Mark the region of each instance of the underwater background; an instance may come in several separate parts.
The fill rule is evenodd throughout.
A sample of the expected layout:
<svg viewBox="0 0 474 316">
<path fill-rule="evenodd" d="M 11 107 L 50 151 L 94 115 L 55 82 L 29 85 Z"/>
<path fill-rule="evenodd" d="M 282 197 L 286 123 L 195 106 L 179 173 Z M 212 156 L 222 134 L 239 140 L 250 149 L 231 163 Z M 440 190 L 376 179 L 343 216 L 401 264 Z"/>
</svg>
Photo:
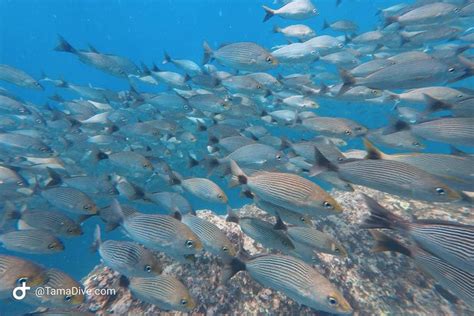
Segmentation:
<svg viewBox="0 0 474 316">
<path fill-rule="evenodd" d="M 57 34 L 61 35 L 79 49 L 91 44 L 100 52 L 110 53 L 126 57 L 138 65 L 142 62 L 147 65 L 155 63 L 162 69 L 177 71 L 173 65 L 161 65 L 164 50 L 175 58 L 190 59 L 201 65 L 203 52 L 202 43 L 206 41 L 213 47 L 229 43 L 247 41 L 255 42 L 268 49 L 277 45 L 288 44 L 284 37 L 272 32 L 274 25 L 285 26 L 295 22 L 275 17 L 267 23 L 261 23 L 264 13 L 260 5 L 278 6 L 269 1 L 231 0 L 171 0 L 167 1 L 121 0 L 85 1 L 63 0 L 0 0 L 0 64 L 7 64 L 21 69 L 36 78 L 40 78 L 42 74 L 86 86 L 90 85 L 120 91 L 130 89 L 128 81 L 110 75 L 85 65 L 69 54 L 59 53 L 53 50 L 57 43 Z M 319 0 L 314 2 L 320 14 L 302 22 L 315 30 L 318 35 L 325 34 L 336 36 L 342 34 L 328 29 L 321 31 L 324 19 L 330 21 L 349 19 L 358 24 L 360 33 L 374 29 L 380 24 L 380 18 L 376 14 L 377 10 L 397 4 L 396 0 L 344 0 L 337 8 L 334 1 Z M 31 259 L 46 266 L 59 268 L 78 280 L 87 275 L 100 261 L 99 254 L 89 251 L 96 224 L 102 224 L 98 217 L 89 219 L 83 227 L 84 235 L 79 238 L 65 239 L 66 251 L 52 255 L 35 255 L 21 254 L 22 258 Z M 354 102 L 326 98 L 319 101 L 321 107 L 316 111 L 320 115 L 351 118 L 369 128 L 378 128 L 387 125 L 389 116 L 393 111 L 392 105 Z M 51 84 L 44 84 L 45 92 L 26 89 L 2 82 L 1 86 L 20 98 L 39 105 L 52 102 L 49 98 L 59 90 Z M 212 175 L 212 180 L 225 190 L 232 208 L 236 209 L 253 202 L 241 196 L 238 188 L 228 189 L 227 180 Z M 184 193 L 195 210 L 208 209 L 220 215 L 226 214 L 226 206 L 207 202 Z M 11 302 L 0 302 L 0 315 L 20 315 L 33 309 L 29 306 Z M 305 138 L 305 131 L 290 128 L 267 127 L 276 136 L 285 136 L 291 139 Z M 449 153 L 449 145 L 426 141 L 426 152 Z M 198 174 L 206 178 L 206 171 L 190 171 L 184 163 L 176 162 L 176 171 L 187 177 Z M 139 83 L 140 93 L 167 91 L 167 86 L 151 86 Z M 106 234 L 105 239 L 127 240 L 123 233 L 118 230 Z M 350 139 L 346 148 L 363 148 L 362 139 Z M 274 74 L 290 75 L 291 71 L 281 67 L 267 72 Z M 474 82 L 472 78 L 461 81 L 457 86 L 472 88 Z M 60 92 L 64 99 L 72 99 L 75 95 L 65 90 Z M 153 205 L 138 204 L 141 210 L 153 211 Z M 389 147 L 379 146 L 385 153 L 399 152 Z M 468 153 L 474 153 L 474 147 L 461 148 Z M 316 180 L 327 191 L 332 187 Z M 333 72 L 337 73 L 337 66 L 326 66 Z M 0 254 L 10 253 L 1 247 Z M 171 155 L 168 160 L 182 159 Z"/>
</svg>

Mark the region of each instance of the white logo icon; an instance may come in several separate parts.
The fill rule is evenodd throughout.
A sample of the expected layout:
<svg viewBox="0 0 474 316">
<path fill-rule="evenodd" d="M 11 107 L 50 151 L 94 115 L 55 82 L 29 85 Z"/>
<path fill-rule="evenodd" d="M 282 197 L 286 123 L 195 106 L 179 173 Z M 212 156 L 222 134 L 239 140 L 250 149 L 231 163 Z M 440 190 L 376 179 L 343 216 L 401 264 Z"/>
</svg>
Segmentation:
<svg viewBox="0 0 474 316">
<path fill-rule="evenodd" d="M 15 299 L 19 301 L 23 300 L 26 297 L 27 291 L 31 289 L 31 288 L 27 286 L 25 281 L 22 281 L 20 286 L 14 288 L 12 294 L 14 299 Z"/>
</svg>

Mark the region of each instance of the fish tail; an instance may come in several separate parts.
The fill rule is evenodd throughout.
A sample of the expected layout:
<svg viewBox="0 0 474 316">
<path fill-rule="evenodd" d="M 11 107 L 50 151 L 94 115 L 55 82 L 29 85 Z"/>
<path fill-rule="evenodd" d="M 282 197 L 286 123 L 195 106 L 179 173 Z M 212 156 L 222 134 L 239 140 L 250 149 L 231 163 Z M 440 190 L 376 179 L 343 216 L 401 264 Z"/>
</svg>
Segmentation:
<svg viewBox="0 0 474 316">
<path fill-rule="evenodd" d="M 401 40 L 400 45 L 400 47 L 402 47 L 406 44 L 411 42 L 409 41 L 411 41 L 409 37 L 402 35 L 400 35 Z"/>
<path fill-rule="evenodd" d="M 272 30 L 274 34 L 275 33 L 279 33 L 281 30 L 281 28 L 276 25 L 275 25 Z"/>
<path fill-rule="evenodd" d="M 77 53 L 77 50 L 70 44 L 65 40 L 65 38 L 58 34 L 58 45 L 53 49 L 56 51 L 67 52 L 75 54 Z"/>
<path fill-rule="evenodd" d="M 342 2 L 342 0 L 336 0 L 336 3 L 335 4 L 337 8 Z"/>
<path fill-rule="evenodd" d="M 188 154 L 188 162 L 187 164 L 188 168 L 192 168 L 199 165 L 201 163 L 189 153 Z"/>
<path fill-rule="evenodd" d="M 227 215 L 226 222 L 239 223 L 239 218 L 238 216 L 232 209 L 228 204 L 227 206 Z"/>
<path fill-rule="evenodd" d="M 263 22 L 265 22 L 270 19 L 270 18 L 274 16 L 275 12 L 274 10 L 266 6 L 262 6 L 263 10 L 264 8 L 265 13 L 266 13 L 264 17 Z"/>
<path fill-rule="evenodd" d="M 320 152 L 318 148 L 314 147 L 315 153 L 315 159 L 316 163 L 313 166 L 310 171 L 310 177 L 315 176 L 326 171 L 330 171 L 337 172 L 338 170 L 338 166 L 337 166 L 332 163 Z"/>
<path fill-rule="evenodd" d="M 114 213 L 113 219 L 109 220 L 110 223 L 113 224 L 119 225 L 122 224 L 125 218 L 125 216 L 118 200 L 114 199 L 113 198 L 111 205 L 110 205 L 113 215 Z"/>
<path fill-rule="evenodd" d="M 390 134 L 404 130 L 410 130 L 411 127 L 410 127 L 409 123 L 406 122 L 402 120 L 398 120 L 386 128 L 384 130 L 382 134 L 385 135 Z"/>
<path fill-rule="evenodd" d="M 171 62 L 171 58 L 165 50 L 164 53 L 164 58 L 162 62 L 162 64 L 166 64 L 170 62 Z"/>
<path fill-rule="evenodd" d="M 221 284 L 224 284 L 236 274 L 240 271 L 242 271 L 246 270 L 246 263 L 238 258 L 231 258 L 229 262 L 225 263 L 224 267 L 223 267 L 221 279 Z"/>
<path fill-rule="evenodd" d="M 15 206 L 12 202 L 7 200 L 4 204 L 3 213 L 1 217 L 0 218 L 0 230 L 4 227 L 6 223 L 12 220 L 19 219 L 21 219 L 21 212 L 17 211 Z"/>
<path fill-rule="evenodd" d="M 119 286 L 124 288 L 128 288 L 130 284 L 130 279 L 123 275 L 120 275 L 119 282 Z"/>
<path fill-rule="evenodd" d="M 453 105 L 449 103 L 443 101 L 432 97 L 426 94 L 423 94 L 423 96 L 427 106 L 425 110 L 426 113 L 430 113 L 439 111 L 444 110 L 448 110 L 452 109 Z"/>
<path fill-rule="evenodd" d="M 364 199 L 368 207 L 370 212 L 370 216 L 364 220 L 361 226 L 362 228 L 371 229 L 379 228 L 388 229 L 399 229 L 403 230 L 407 228 L 408 222 L 399 216 L 394 214 L 390 212 L 382 206 L 376 201 L 368 196 L 363 194 Z"/>
<path fill-rule="evenodd" d="M 94 240 L 91 246 L 91 251 L 93 252 L 97 252 L 102 242 L 101 239 L 101 235 L 100 226 L 98 225 L 97 224 L 94 233 Z"/>
<path fill-rule="evenodd" d="M 220 164 L 219 158 L 207 156 L 209 157 L 205 157 L 203 163 L 205 167 L 209 174 L 212 173 L 213 170 L 220 166 L 221 162 Z"/>
<path fill-rule="evenodd" d="M 383 28 L 385 28 L 389 25 L 395 23 L 397 23 L 399 18 L 398 16 L 387 16 L 389 17 L 385 17 L 384 24 L 383 23 Z"/>
<path fill-rule="evenodd" d="M 92 158 L 94 162 L 98 162 L 98 161 L 107 159 L 110 157 L 107 154 L 97 149 L 93 149 L 91 153 Z"/>
<path fill-rule="evenodd" d="M 375 240 L 375 244 L 371 251 L 376 252 L 384 252 L 388 251 L 397 252 L 410 257 L 412 256 L 412 251 L 407 247 L 403 245 L 397 240 L 387 235 L 377 231 L 371 230 L 370 232 Z"/>
<path fill-rule="evenodd" d="M 170 169 L 167 173 L 169 177 L 169 181 L 170 185 L 181 185 L 182 181 L 182 179 L 180 175 L 175 172 L 171 170 Z"/>
<path fill-rule="evenodd" d="M 363 142 L 367 152 L 367 154 L 365 157 L 365 159 L 371 159 L 375 160 L 382 159 L 386 158 L 385 154 L 381 151 L 374 145 L 368 140 L 365 138 L 364 137 Z"/>
<path fill-rule="evenodd" d="M 292 147 L 292 143 L 291 142 L 287 137 L 283 136 L 280 138 L 281 140 L 280 150 L 284 150 Z"/>
<path fill-rule="evenodd" d="M 344 69 L 340 69 L 339 72 L 339 74 L 343 82 L 343 84 L 338 93 L 338 95 L 342 95 L 343 94 L 347 91 L 354 85 L 356 84 L 356 80 L 348 71 Z"/>
<path fill-rule="evenodd" d="M 240 184 L 247 184 L 247 176 L 241 169 L 234 160 L 230 160 L 230 170 L 231 168 L 232 177 L 229 184 L 232 187 L 236 186 Z"/>
<path fill-rule="evenodd" d="M 63 182 L 61 176 L 53 169 L 49 167 L 46 167 L 46 169 L 48 173 L 48 175 L 51 180 L 48 181 L 46 185 L 46 187 L 52 187 L 60 185 Z"/>
<path fill-rule="evenodd" d="M 324 21 L 323 26 L 321 30 L 324 30 L 330 27 L 330 25 L 325 18 Z"/>
<path fill-rule="evenodd" d="M 209 63 L 213 58 L 213 52 L 211 48 L 207 42 L 205 40 L 203 43 L 204 54 L 203 59 L 203 65 Z"/>
</svg>

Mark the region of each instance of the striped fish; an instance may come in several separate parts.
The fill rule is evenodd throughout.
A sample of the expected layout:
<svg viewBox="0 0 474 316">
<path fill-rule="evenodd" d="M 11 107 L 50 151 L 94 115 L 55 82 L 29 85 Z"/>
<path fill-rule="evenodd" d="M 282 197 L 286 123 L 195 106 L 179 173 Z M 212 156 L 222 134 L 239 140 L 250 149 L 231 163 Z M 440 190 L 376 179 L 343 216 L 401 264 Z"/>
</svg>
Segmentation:
<svg viewBox="0 0 474 316">
<path fill-rule="evenodd" d="M 122 285 L 126 285 L 132 293 L 133 297 L 147 303 L 155 305 L 164 310 L 190 311 L 195 308 L 196 303 L 185 286 L 177 279 L 175 277 L 166 275 L 162 275 L 149 278 L 132 277 L 128 281 L 122 278 Z"/>
<path fill-rule="evenodd" d="M 257 198 L 255 198 L 255 204 L 257 207 L 274 216 L 278 216 L 285 222 L 289 223 L 293 225 L 309 227 L 313 226 L 312 222 L 312 218 L 308 215 L 303 214 L 295 212 L 274 204 L 265 201 Z"/>
<path fill-rule="evenodd" d="M 376 241 L 375 247 L 373 249 L 374 252 L 392 251 L 400 253 L 413 258 L 418 267 L 433 277 L 442 287 L 461 299 L 472 308 L 474 307 L 474 274 L 463 270 L 452 265 L 440 258 L 416 246 L 408 248 L 403 245 L 398 241 L 382 233 L 375 231 L 371 231 Z"/>
<path fill-rule="evenodd" d="M 34 262 L 13 256 L 0 254 L 0 299 L 5 299 L 10 298 L 12 294 L 12 290 L 23 282 L 27 282 L 27 286 L 33 287 L 43 285 L 47 280 L 46 270 L 42 267 Z"/>
<path fill-rule="evenodd" d="M 381 160 L 349 159 L 336 165 L 327 160 L 316 148 L 317 164 L 311 169 L 311 175 L 317 175 L 322 172 L 327 171 L 331 171 L 336 172 L 340 179 L 351 183 L 360 185 L 400 196 L 421 200 L 437 202 L 449 202 L 461 200 L 461 194 L 450 188 L 436 177 L 424 171 L 405 163 L 396 161 L 386 160 Z"/>
<path fill-rule="evenodd" d="M 279 291 L 300 304 L 304 305 L 319 311 L 323 311 L 335 314 L 348 314 L 352 312 L 352 308 L 342 295 L 328 280 L 309 265 L 302 261 L 290 256 L 271 254 L 267 254 L 252 258 L 245 262 L 238 259 L 233 259 L 231 263 L 226 266 L 224 272 L 224 278 L 227 279 L 239 271 L 246 270 L 252 278 L 263 286 Z"/>
<path fill-rule="evenodd" d="M 395 214 L 391 213 L 371 198 L 364 195 L 365 200 L 370 210 L 371 214 L 364 222 L 362 226 L 365 228 L 379 228 L 394 229 L 407 235 L 415 241 L 418 246 L 458 268 L 474 274 L 474 226 L 470 225 L 464 225 L 459 223 L 437 220 L 420 220 L 408 221 Z"/>
<path fill-rule="evenodd" d="M 206 220 L 191 214 L 186 214 L 182 217 L 181 221 L 185 224 L 197 235 L 204 245 L 204 249 L 217 256 L 224 258 L 234 257 L 236 254 L 236 250 L 234 246 L 231 242 L 227 237 L 225 233 L 215 225 Z"/>
<path fill-rule="evenodd" d="M 204 56 L 203 65 L 214 59 L 221 64 L 235 69 L 255 72 L 256 71 L 264 71 L 276 67 L 278 63 L 277 59 L 273 56 L 265 49 L 256 43 L 250 42 L 239 42 L 230 44 L 223 46 L 214 52 L 205 41 L 203 44 L 204 50 Z"/>
<path fill-rule="evenodd" d="M 161 265 L 156 257 L 152 252 L 140 245 L 134 242 L 108 240 L 102 243 L 99 224 L 98 226 L 97 224 L 94 236 L 94 242 L 91 249 L 98 251 L 102 259 L 106 265 L 119 273 L 128 277 L 148 277 L 161 274 L 162 270 Z"/>
<path fill-rule="evenodd" d="M 292 241 L 296 248 L 295 253 L 300 256 L 305 256 L 308 249 L 310 254 L 316 252 L 320 252 L 345 257 L 347 256 L 347 252 L 341 244 L 331 236 L 312 227 L 286 226 L 280 217 L 278 217 L 275 229 L 279 229 L 284 230 Z M 303 254 L 300 250 L 303 250 Z"/>
<path fill-rule="evenodd" d="M 312 216 L 316 216 L 336 214 L 342 212 L 341 206 L 326 192 L 314 183 L 298 175 L 288 173 L 268 172 L 260 172 L 247 176 L 239 167 L 235 162 L 231 160 L 230 165 L 233 176 L 231 181 L 231 185 L 244 184 L 249 188 L 252 193 L 262 200 L 288 209 L 295 212 Z"/>
<path fill-rule="evenodd" d="M 318 116 L 305 119 L 301 122 L 302 126 L 308 129 L 325 135 L 339 137 L 347 137 L 349 138 L 361 136 L 367 133 L 367 128 L 360 124 L 352 120 L 347 119 L 343 118 L 331 117 L 320 117 Z"/>
<path fill-rule="evenodd" d="M 441 118 L 428 121 L 413 125 L 409 125 L 403 121 L 399 121 L 394 124 L 394 126 L 387 128 L 384 133 L 390 133 L 401 130 L 411 130 L 413 134 L 422 138 L 435 141 L 446 143 L 453 145 L 466 146 L 472 146 L 474 143 L 474 117 L 448 117 L 446 118 Z"/>
<path fill-rule="evenodd" d="M 67 215 L 60 212 L 53 211 L 31 210 L 27 210 L 20 212 L 16 212 L 9 216 L 18 218 L 18 230 L 24 230 L 35 229 L 46 230 L 56 235 L 68 237 L 79 236 L 83 234 L 82 227 Z"/>
<path fill-rule="evenodd" d="M 204 178 L 191 178 L 185 179 L 180 182 L 181 186 L 188 192 L 197 197 L 204 200 L 209 201 L 216 203 L 221 203 L 225 204 L 229 201 L 224 191 L 216 184 L 212 181 L 208 179 Z"/>
<path fill-rule="evenodd" d="M 84 193 L 74 188 L 66 187 L 54 187 L 45 190 L 41 192 L 41 196 L 45 199 L 52 205 L 64 211 L 73 213 L 78 214 L 97 214 L 97 207 L 93 200 Z"/>
<path fill-rule="evenodd" d="M 121 225 L 132 239 L 151 249 L 163 252 L 179 260 L 183 260 L 183 257 L 190 258 L 190 256 L 202 250 L 202 243 L 198 236 L 184 224 L 178 220 L 168 215 L 149 214 L 136 213 L 125 218 L 118 202 L 115 200 L 111 203 L 115 213 L 119 219 Z"/>
<path fill-rule="evenodd" d="M 30 291 L 26 297 L 24 302 L 37 306 L 41 306 L 54 308 L 58 307 L 71 307 L 82 304 L 85 300 L 85 296 L 80 291 L 82 285 L 67 274 L 57 269 L 51 269 L 46 271 L 46 275 L 48 280 L 43 286 L 45 288 L 51 288 L 51 291 L 45 295 L 38 297 L 40 296 L 35 295 L 34 291 Z"/>
<path fill-rule="evenodd" d="M 13 231 L 0 235 L 0 242 L 4 248 L 13 251 L 31 254 L 51 254 L 63 251 L 65 248 L 63 243 L 48 231 L 33 229 L 31 230 L 27 230 Z"/>
<path fill-rule="evenodd" d="M 442 177 L 442 181 L 448 184 L 457 185 L 456 187 L 464 191 L 474 191 L 474 165 L 469 158 L 454 155 L 430 153 L 390 154 L 392 155 L 386 154 L 382 152 L 367 140 L 363 140 L 367 151 L 367 159 L 380 159 L 397 161 L 406 163 L 429 173 Z"/>
<path fill-rule="evenodd" d="M 233 222 L 239 224 L 242 231 L 247 235 L 264 246 L 265 248 L 272 249 L 276 249 L 286 253 L 288 253 L 296 248 L 295 247 L 292 242 L 284 232 L 280 230 L 274 229 L 274 225 L 266 221 L 252 217 L 238 217 L 238 215 L 234 213 L 230 207 L 226 210 L 228 211 L 227 222 Z"/>
</svg>

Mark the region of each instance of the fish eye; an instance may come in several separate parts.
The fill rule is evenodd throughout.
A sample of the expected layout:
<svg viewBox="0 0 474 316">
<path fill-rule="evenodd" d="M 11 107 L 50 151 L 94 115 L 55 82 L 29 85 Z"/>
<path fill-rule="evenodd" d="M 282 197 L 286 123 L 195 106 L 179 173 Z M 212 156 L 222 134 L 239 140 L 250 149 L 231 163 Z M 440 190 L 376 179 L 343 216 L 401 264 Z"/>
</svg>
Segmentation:
<svg viewBox="0 0 474 316">
<path fill-rule="evenodd" d="M 257 84 L 256 88 L 259 89 L 261 89 L 263 87 L 259 84 Z"/>
<path fill-rule="evenodd" d="M 459 13 L 461 11 L 460 8 L 456 7 L 456 9 L 455 7 L 453 11 L 456 13 Z"/>
<path fill-rule="evenodd" d="M 445 195 L 446 193 L 447 192 L 443 189 L 444 188 L 438 187 L 435 189 L 438 195 Z"/>
<path fill-rule="evenodd" d="M 187 248 L 192 248 L 194 246 L 194 242 L 191 240 L 186 240 L 185 245 Z"/>
<path fill-rule="evenodd" d="M 344 158 L 342 157 L 338 157 L 337 160 L 341 162 L 342 161 L 344 161 Z"/>
<path fill-rule="evenodd" d="M 327 299 L 328 303 L 332 306 L 337 306 L 338 304 L 338 300 L 332 296 L 328 296 Z"/>
<path fill-rule="evenodd" d="M 48 152 L 49 151 L 47 147 L 41 147 L 38 149 L 42 152 Z"/>
<path fill-rule="evenodd" d="M 338 246 L 336 246 L 335 245 L 334 250 L 336 253 L 340 253 L 340 250 Z"/>
<path fill-rule="evenodd" d="M 417 147 L 419 147 L 421 144 L 420 143 L 415 141 L 416 142 L 414 142 L 411 144 Z"/>
<path fill-rule="evenodd" d="M 356 131 L 361 131 L 362 129 L 363 128 L 358 126 L 354 128 Z"/>
<path fill-rule="evenodd" d="M 18 279 L 17 282 L 19 284 L 27 283 L 29 279 L 27 278 L 29 277 L 22 277 Z"/>
<path fill-rule="evenodd" d="M 303 217 L 300 217 L 300 221 L 305 223 L 306 221 L 307 220 Z"/>
<path fill-rule="evenodd" d="M 20 180 L 16 182 L 18 186 L 24 186 L 24 182 Z"/>
<path fill-rule="evenodd" d="M 64 298 L 65 301 L 68 302 L 72 300 L 72 296 L 68 295 L 67 294 Z"/>
<path fill-rule="evenodd" d="M 282 158 L 281 155 L 282 154 L 278 154 L 275 156 L 277 160 L 280 160 Z"/>
<path fill-rule="evenodd" d="M 217 196 L 219 200 L 223 200 L 224 198 L 224 197 L 220 192 Z"/>
<path fill-rule="evenodd" d="M 180 302 L 180 304 L 184 306 L 188 304 L 188 300 L 186 299 L 181 299 Z"/>
<path fill-rule="evenodd" d="M 273 59 L 271 56 L 268 56 L 266 59 L 267 62 L 270 63 L 274 60 Z"/>
<path fill-rule="evenodd" d="M 339 43 L 337 46 L 340 48 L 343 48 L 344 46 L 344 44 L 343 43 Z"/>
<path fill-rule="evenodd" d="M 26 112 L 24 108 L 20 108 L 19 111 L 21 113 L 25 113 Z"/>
<path fill-rule="evenodd" d="M 93 207 L 89 204 L 87 204 L 83 206 L 83 209 L 88 210 L 92 208 Z"/>
<path fill-rule="evenodd" d="M 39 119 L 36 119 L 35 122 L 39 124 L 43 122 Z"/>
<path fill-rule="evenodd" d="M 346 130 L 343 132 L 347 135 L 352 135 L 352 132 L 350 130 Z"/>
<path fill-rule="evenodd" d="M 377 95 L 378 93 L 378 91 L 376 90 L 371 90 L 371 92 L 373 95 Z"/>
<path fill-rule="evenodd" d="M 225 246 L 223 246 L 222 249 L 224 252 L 228 252 L 229 249 Z"/>
<path fill-rule="evenodd" d="M 48 245 L 48 249 L 53 249 L 57 248 L 57 244 L 56 243 L 52 243 Z"/>
<path fill-rule="evenodd" d="M 146 272 L 150 273 L 152 271 L 152 267 L 150 265 L 146 265 L 144 269 Z"/>
<path fill-rule="evenodd" d="M 332 209 L 334 208 L 332 204 L 326 201 L 323 203 L 324 208 L 328 209 Z"/>
<path fill-rule="evenodd" d="M 456 68 L 452 67 L 448 69 L 448 72 L 452 73 L 453 71 L 454 73 L 455 69 Z"/>
</svg>

